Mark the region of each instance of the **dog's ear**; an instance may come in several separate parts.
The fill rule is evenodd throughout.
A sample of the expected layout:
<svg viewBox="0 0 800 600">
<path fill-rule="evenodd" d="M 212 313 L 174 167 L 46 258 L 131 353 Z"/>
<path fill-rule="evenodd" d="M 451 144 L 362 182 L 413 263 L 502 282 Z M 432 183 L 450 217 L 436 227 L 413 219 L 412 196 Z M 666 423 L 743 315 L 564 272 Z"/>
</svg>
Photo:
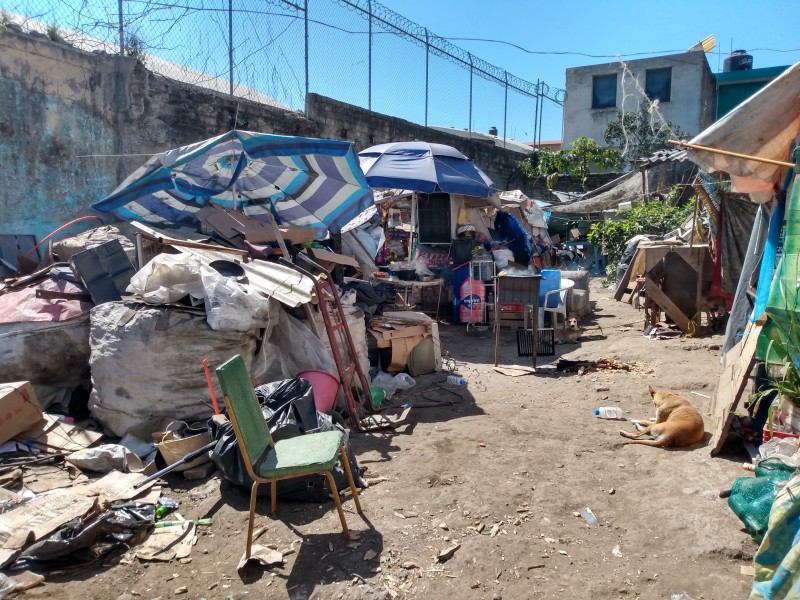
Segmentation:
<svg viewBox="0 0 800 600">
<path fill-rule="evenodd" d="M 648 391 L 651 396 L 654 397 L 656 393 L 656 390 L 650 385 L 648 385 Z"/>
</svg>

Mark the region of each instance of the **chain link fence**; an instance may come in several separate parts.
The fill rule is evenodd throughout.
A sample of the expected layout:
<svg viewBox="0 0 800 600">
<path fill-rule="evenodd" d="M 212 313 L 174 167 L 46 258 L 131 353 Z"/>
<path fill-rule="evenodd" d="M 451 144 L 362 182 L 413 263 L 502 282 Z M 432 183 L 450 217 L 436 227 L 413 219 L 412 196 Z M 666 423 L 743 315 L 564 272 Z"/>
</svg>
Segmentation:
<svg viewBox="0 0 800 600">
<path fill-rule="evenodd" d="M 288 109 L 304 110 L 306 93 L 313 92 L 377 112 L 384 113 L 430 127 L 453 128 L 467 133 L 494 133 L 502 140 L 541 141 L 541 124 L 544 111 L 560 110 L 566 93 L 539 81 L 531 83 L 483 60 L 373 0 L 182 0 L 175 2 L 148 0 L 121 0 L 99 3 L 82 0 L 0 0 L 0 20 L 81 48 L 137 56 L 150 70 L 180 81 Z"/>
</svg>

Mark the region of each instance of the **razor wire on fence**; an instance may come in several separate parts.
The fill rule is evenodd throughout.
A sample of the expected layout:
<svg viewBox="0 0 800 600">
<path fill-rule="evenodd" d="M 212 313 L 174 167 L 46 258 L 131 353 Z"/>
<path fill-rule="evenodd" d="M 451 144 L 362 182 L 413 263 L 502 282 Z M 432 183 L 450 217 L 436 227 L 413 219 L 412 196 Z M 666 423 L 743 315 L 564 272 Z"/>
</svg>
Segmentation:
<svg viewBox="0 0 800 600">
<path fill-rule="evenodd" d="M 493 132 L 500 140 L 521 139 L 541 141 L 542 113 L 564 104 L 565 92 L 538 81 L 534 84 L 491 64 L 373 0 L 180 0 L 176 2 L 152 0 L 124 0 L 97 2 L 85 0 L 0 0 L 0 21 L 88 50 L 136 56 L 152 71 L 179 81 L 287 109 L 304 110 L 309 91 L 377 112 L 385 113 L 429 127 L 448 128 L 472 134 Z"/>
</svg>

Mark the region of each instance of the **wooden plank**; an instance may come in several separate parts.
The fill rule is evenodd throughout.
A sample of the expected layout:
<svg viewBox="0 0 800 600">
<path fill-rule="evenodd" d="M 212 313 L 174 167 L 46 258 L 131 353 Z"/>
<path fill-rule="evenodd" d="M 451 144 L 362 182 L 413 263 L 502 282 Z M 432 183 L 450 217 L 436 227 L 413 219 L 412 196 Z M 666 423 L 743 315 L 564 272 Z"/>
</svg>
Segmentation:
<svg viewBox="0 0 800 600">
<path fill-rule="evenodd" d="M 657 304 L 680 328 L 684 332 L 688 331 L 689 323 L 689 319 L 661 289 L 652 278 L 647 275 L 645 277 L 646 295 Z"/>
<path fill-rule="evenodd" d="M 717 420 L 715 432 L 710 443 L 710 455 L 714 456 L 719 453 L 727 438 L 734 414 L 740 400 L 748 382 L 750 373 L 756 362 L 755 354 L 757 343 L 761 330 L 761 324 L 748 324 L 743 341 L 729 351 L 725 358 L 726 367 L 720 377 L 719 382 L 711 401 L 711 407 Z"/>
<path fill-rule="evenodd" d="M 633 270 L 636 263 L 636 259 L 640 253 L 640 249 L 637 249 L 622 278 L 616 290 L 614 297 L 615 301 L 620 301 L 624 295 L 629 289 L 629 284 L 633 276 Z"/>
</svg>

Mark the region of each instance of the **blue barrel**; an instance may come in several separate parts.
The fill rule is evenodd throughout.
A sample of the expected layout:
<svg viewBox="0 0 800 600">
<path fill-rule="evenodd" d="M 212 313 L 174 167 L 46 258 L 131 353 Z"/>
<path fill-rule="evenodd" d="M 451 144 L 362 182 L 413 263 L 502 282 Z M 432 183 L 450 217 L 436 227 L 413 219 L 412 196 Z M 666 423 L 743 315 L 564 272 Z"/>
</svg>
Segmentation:
<svg viewBox="0 0 800 600">
<path fill-rule="evenodd" d="M 539 298 L 540 306 L 544 307 L 544 300 L 546 293 L 561 288 L 561 271 L 557 269 L 542 269 L 540 273 L 541 276 Z M 547 308 L 556 308 L 559 303 L 559 294 L 553 294 L 549 297 Z"/>
</svg>

